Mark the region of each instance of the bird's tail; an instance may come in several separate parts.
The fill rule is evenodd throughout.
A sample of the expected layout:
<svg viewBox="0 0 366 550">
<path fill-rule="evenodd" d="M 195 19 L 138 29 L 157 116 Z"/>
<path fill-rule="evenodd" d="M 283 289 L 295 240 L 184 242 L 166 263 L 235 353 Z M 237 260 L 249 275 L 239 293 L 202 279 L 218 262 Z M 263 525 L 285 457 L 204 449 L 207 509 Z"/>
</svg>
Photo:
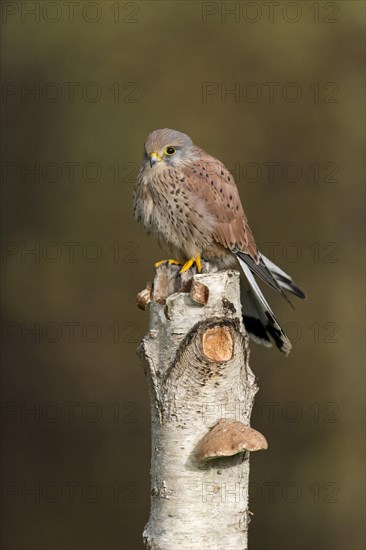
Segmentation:
<svg viewBox="0 0 366 550">
<path fill-rule="evenodd" d="M 273 339 L 277 347 L 287 356 L 290 351 L 292 346 L 288 338 L 282 329 L 258 285 L 253 274 L 256 273 L 260 278 L 264 280 L 273 288 L 286 297 L 284 291 L 288 291 L 301 298 L 305 298 L 305 294 L 294 284 L 290 276 L 280 269 L 272 262 L 264 256 L 260 256 L 259 267 L 253 267 L 253 261 L 246 254 L 238 253 L 237 258 L 249 284 L 248 288 L 242 288 L 243 320 L 247 331 L 250 337 L 255 341 L 263 344 L 268 347 L 272 345 L 271 338 Z"/>
</svg>

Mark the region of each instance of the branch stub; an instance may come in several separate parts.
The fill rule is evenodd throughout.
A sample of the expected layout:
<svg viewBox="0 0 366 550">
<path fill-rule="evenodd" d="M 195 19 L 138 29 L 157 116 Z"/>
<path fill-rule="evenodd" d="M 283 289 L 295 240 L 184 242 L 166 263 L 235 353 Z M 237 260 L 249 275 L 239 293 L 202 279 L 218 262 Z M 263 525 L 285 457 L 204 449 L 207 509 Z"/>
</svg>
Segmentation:
<svg viewBox="0 0 366 550">
<path fill-rule="evenodd" d="M 234 343 L 230 329 L 228 327 L 217 325 L 206 330 L 202 337 L 202 347 L 204 355 L 210 360 L 214 362 L 227 362 L 232 358 L 233 354 Z"/>
</svg>

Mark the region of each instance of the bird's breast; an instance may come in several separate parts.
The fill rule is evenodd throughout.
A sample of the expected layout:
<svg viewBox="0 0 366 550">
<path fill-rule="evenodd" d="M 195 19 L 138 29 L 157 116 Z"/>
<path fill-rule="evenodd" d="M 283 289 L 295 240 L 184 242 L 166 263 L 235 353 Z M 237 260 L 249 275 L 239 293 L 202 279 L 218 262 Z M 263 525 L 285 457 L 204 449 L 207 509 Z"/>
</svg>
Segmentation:
<svg viewBox="0 0 366 550">
<path fill-rule="evenodd" d="M 171 248 L 180 250 L 187 257 L 192 257 L 201 253 L 202 251 L 212 239 L 210 229 L 211 219 L 205 202 L 195 194 L 183 173 L 169 169 L 156 171 L 151 170 L 147 176 L 141 178 L 140 200 L 145 204 L 140 204 L 139 210 L 141 221 L 148 233 L 152 234 L 163 248 Z"/>
</svg>

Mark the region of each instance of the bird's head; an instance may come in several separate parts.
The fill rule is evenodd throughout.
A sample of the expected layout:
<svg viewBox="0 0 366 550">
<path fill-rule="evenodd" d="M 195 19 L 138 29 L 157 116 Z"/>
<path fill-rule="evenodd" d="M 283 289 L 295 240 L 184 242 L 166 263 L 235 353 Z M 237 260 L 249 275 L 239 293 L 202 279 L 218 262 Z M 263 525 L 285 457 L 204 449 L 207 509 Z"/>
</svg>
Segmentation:
<svg viewBox="0 0 366 550">
<path fill-rule="evenodd" d="M 145 168 L 149 168 L 154 169 L 158 167 L 165 168 L 171 167 L 178 168 L 188 163 L 197 158 L 196 148 L 188 135 L 172 129 L 159 129 L 150 133 L 145 143 L 145 153 L 144 158 Z"/>
</svg>

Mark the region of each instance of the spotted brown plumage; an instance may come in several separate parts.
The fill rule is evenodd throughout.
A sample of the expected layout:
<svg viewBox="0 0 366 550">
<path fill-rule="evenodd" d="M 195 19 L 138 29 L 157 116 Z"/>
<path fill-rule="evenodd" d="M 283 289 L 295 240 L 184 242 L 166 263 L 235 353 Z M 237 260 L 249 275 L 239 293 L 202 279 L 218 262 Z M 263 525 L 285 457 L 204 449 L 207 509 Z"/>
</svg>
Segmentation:
<svg viewBox="0 0 366 550">
<path fill-rule="evenodd" d="M 205 201 L 208 210 L 214 218 L 215 222 L 212 229 L 212 237 L 216 243 L 221 244 L 225 249 L 242 251 L 250 255 L 254 261 L 258 262 L 258 251 L 240 200 L 237 187 L 233 178 L 225 166 L 219 161 L 202 150 L 198 149 L 199 157 L 192 165 L 183 169 L 190 186 L 194 188 L 195 194 Z"/>
<path fill-rule="evenodd" d="M 270 346 L 270 335 L 280 350 L 287 354 L 291 348 L 291 344 L 281 328 L 257 284 L 253 275 L 257 276 L 286 297 L 285 290 L 303 298 L 304 294 L 293 282 L 291 278 L 261 254 L 258 250 L 242 206 L 235 180 L 223 163 L 196 146 L 186 134 L 171 129 L 161 129 L 151 133 L 145 142 L 144 160 L 138 175 L 134 193 L 134 216 L 144 227 L 147 233 L 155 237 L 161 247 L 170 257 L 183 264 L 182 272 L 195 263 L 200 270 L 200 259 L 208 261 L 220 269 L 241 267 L 248 284 L 243 285 L 243 318 L 247 330 L 254 340 Z"/>
</svg>

